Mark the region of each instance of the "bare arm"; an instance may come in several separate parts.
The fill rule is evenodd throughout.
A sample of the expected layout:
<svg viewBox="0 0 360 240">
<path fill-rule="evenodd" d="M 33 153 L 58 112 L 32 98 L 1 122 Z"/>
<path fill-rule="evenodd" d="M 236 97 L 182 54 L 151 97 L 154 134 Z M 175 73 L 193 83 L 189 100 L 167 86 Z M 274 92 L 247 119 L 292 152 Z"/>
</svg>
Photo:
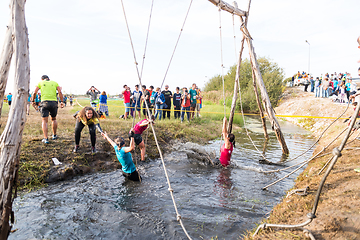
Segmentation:
<svg viewBox="0 0 360 240">
<path fill-rule="evenodd" d="M 60 102 L 60 107 L 63 108 L 65 106 L 63 102 L 63 97 L 60 86 L 58 86 L 57 89 L 61 103 Z"/>
<path fill-rule="evenodd" d="M 227 126 L 227 121 L 226 117 L 224 117 L 223 122 L 222 134 L 225 142 L 225 147 L 226 149 L 230 149 L 231 145 L 231 144 L 228 137 Z"/>
<path fill-rule="evenodd" d="M 125 147 L 124 150 L 125 154 L 126 153 L 130 152 L 135 149 L 134 137 L 133 139 L 133 136 L 130 140 L 130 146 L 129 147 Z"/>
<path fill-rule="evenodd" d="M 40 88 L 36 87 L 34 93 L 32 97 L 31 102 L 34 102 L 36 98 L 37 92 L 38 94 L 39 89 Z"/>
<path fill-rule="evenodd" d="M 104 138 L 105 139 L 114 147 L 116 146 L 116 144 L 113 140 L 109 138 L 106 132 L 102 132 L 101 134 Z"/>
</svg>

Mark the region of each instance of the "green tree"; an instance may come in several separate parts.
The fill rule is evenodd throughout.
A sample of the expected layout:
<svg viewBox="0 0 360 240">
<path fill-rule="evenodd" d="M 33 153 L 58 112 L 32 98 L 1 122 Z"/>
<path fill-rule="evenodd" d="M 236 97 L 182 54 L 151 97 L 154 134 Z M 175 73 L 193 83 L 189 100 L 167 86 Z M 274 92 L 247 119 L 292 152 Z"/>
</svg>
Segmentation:
<svg viewBox="0 0 360 240">
<path fill-rule="evenodd" d="M 261 74 L 269 96 L 271 103 L 275 108 L 279 99 L 285 88 L 284 79 L 284 74 L 283 69 L 279 67 L 277 63 L 269 61 L 270 59 L 263 57 L 258 59 Z M 258 112 L 258 109 L 254 92 L 253 85 L 252 74 L 252 70 L 250 62 L 247 58 L 241 62 L 240 75 L 239 80 L 241 89 L 243 109 L 247 112 Z M 230 69 L 224 77 L 224 84 L 225 90 L 228 94 L 227 95 L 226 103 L 229 107 L 231 105 L 231 101 L 234 85 L 235 76 L 236 72 L 236 64 L 232 66 L 231 65 Z M 205 85 L 204 91 L 207 92 L 216 90 L 222 92 L 223 88 L 222 78 L 220 75 L 216 75 L 209 80 Z M 238 100 L 237 107 L 240 108 L 240 100 Z M 260 93 L 260 89 L 258 92 Z"/>
</svg>

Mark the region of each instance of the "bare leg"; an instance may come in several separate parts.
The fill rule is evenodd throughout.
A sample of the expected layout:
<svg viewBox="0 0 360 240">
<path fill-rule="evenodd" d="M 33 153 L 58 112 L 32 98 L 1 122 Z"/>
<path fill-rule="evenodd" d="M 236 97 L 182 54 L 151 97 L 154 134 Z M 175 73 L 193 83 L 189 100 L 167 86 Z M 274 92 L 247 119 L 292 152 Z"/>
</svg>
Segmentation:
<svg viewBox="0 0 360 240">
<path fill-rule="evenodd" d="M 53 135 L 56 135 L 57 129 L 58 123 L 57 125 L 56 117 L 54 118 L 52 118 L 52 125 Z"/>
<path fill-rule="evenodd" d="M 42 127 L 44 138 L 46 138 L 47 140 L 48 136 L 48 117 L 43 117 L 42 120 Z"/>
<path fill-rule="evenodd" d="M 144 141 L 142 141 L 139 145 L 139 146 L 141 153 L 141 161 L 144 161 L 145 159 L 145 153 L 146 151 Z"/>
</svg>

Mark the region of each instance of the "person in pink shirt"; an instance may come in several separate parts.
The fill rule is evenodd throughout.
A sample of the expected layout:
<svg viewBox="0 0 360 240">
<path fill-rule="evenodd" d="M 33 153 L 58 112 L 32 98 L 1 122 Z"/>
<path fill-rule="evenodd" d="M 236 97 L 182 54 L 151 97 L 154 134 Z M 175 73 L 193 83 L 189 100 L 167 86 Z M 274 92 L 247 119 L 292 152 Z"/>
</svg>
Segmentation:
<svg viewBox="0 0 360 240">
<path fill-rule="evenodd" d="M 222 135 L 224 140 L 224 144 L 222 145 L 220 155 L 220 159 L 219 159 L 222 166 L 226 167 L 227 166 L 230 164 L 231 157 L 235 143 L 235 138 L 234 134 L 230 133 L 229 135 L 227 132 L 227 120 L 225 116 L 223 120 L 223 124 Z"/>
<path fill-rule="evenodd" d="M 151 117 L 148 119 L 144 119 L 140 121 L 130 130 L 129 134 L 129 138 L 134 137 L 135 143 L 135 144 L 139 146 L 141 153 L 141 161 L 144 161 L 145 159 L 145 145 L 141 135 L 148 127 L 148 126 L 150 123 L 155 124 L 154 122 L 155 118 L 152 114 Z"/>
</svg>

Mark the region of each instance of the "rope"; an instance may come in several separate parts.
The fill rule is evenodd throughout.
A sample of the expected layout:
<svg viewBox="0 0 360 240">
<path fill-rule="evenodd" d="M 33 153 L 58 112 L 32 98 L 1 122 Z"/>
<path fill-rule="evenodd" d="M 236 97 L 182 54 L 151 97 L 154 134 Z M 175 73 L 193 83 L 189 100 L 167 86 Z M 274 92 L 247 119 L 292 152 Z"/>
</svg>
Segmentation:
<svg viewBox="0 0 360 240">
<path fill-rule="evenodd" d="M 162 163 L 164 171 L 167 181 L 168 185 L 168 189 L 170 193 L 173 203 L 176 214 L 177 221 L 179 222 L 183 230 L 187 237 L 191 240 L 191 238 L 187 232 L 183 224 L 181 216 L 178 211 L 177 207 L 171 186 L 169 178 L 165 164 L 159 144 L 157 140 L 156 133 L 153 125 L 151 121 L 150 123 L 154 137 Z M 138 76 L 139 84 L 142 85 L 141 82 L 141 77 L 139 73 L 138 65 L 136 61 L 136 57 L 130 32 L 124 6 L 123 4 L 123 0 L 121 0 L 122 6 L 123 11 L 129 36 L 130 41 L 132 47 L 133 55 L 135 62 L 136 69 Z M 149 116 L 150 116 L 150 111 L 147 102 L 145 101 L 146 108 Z M 191 2 L 190 5 L 191 7 Z"/>
<path fill-rule="evenodd" d="M 173 57 L 177 48 L 178 43 L 180 39 L 182 32 L 186 22 L 190 9 L 192 5 L 193 0 L 191 0 L 186 15 L 181 29 L 177 40 L 172 54 L 167 68 L 161 85 L 160 88 L 161 90 L 164 83 L 169 69 L 172 62 Z"/>
</svg>

